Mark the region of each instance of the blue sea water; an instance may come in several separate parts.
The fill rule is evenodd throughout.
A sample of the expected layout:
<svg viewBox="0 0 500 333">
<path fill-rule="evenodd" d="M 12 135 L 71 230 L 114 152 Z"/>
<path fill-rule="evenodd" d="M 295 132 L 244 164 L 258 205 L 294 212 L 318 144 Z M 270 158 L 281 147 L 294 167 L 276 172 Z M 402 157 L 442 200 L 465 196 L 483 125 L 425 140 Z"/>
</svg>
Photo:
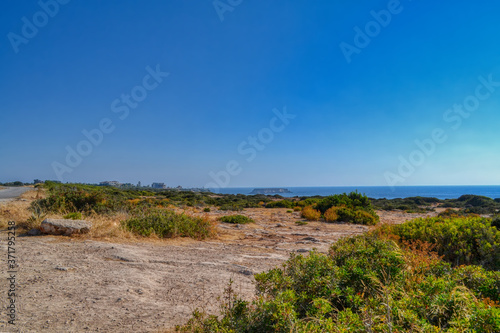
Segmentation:
<svg viewBox="0 0 500 333">
<path fill-rule="evenodd" d="M 388 199 L 412 197 L 416 196 L 429 197 L 434 197 L 440 199 L 451 199 L 460 197 L 462 195 L 469 194 L 480 195 L 492 198 L 500 198 L 500 186 L 497 185 L 493 186 L 399 186 L 395 187 L 381 186 L 368 186 L 328 187 L 282 187 L 291 191 L 292 193 L 279 194 L 284 197 L 307 196 L 316 196 L 314 195 L 326 196 L 336 194 L 349 193 L 353 191 L 357 191 L 366 195 L 371 198 L 384 198 Z M 249 195 L 254 188 L 223 188 L 212 191 L 216 193 L 227 194 L 242 194 Z"/>
</svg>

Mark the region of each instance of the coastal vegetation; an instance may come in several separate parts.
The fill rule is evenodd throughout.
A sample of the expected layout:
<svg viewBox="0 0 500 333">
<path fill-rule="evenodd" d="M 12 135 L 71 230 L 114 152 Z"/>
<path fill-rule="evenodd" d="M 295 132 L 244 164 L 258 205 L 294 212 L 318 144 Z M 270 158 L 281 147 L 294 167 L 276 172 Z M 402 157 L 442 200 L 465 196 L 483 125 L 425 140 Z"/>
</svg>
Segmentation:
<svg viewBox="0 0 500 333">
<path fill-rule="evenodd" d="M 414 197 L 399 199 L 371 199 L 357 192 L 321 197 L 301 197 L 285 198 L 279 195 L 244 195 L 216 194 L 209 192 L 184 191 L 172 189 L 158 190 L 140 188 L 117 188 L 109 186 L 97 186 L 77 184 L 63 184 L 49 181 L 42 185 L 47 195 L 34 201 L 31 206 L 32 215 L 29 226 L 37 226 L 48 213 L 56 213 L 64 216 L 69 214 L 73 218 L 82 218 L 93 214 L 104 215 L 126 214 L 137 223 L 150 209 L 153 214 L 158 210 L 184 209 L 190 207 L 209 213 L 214 208 L 218 210 L 239 212 L 247 208 L 263 208 L 274 209 L 281 208 L 301 212 L 301 216 L 306 220 L 333 223 L 341 222 L 368 225 L 375 225 L 380 221 L 375 210 L 400 210 L 408 212 L 429 212 L 440 206 L 448 209 L 440 213 L 440 217 L 445 218 L 475 216 L 479 214 L 498 215 L 500 211 L 500 200 L 471 195 L 464 195 L 457 199 L 440 200 L 436 198 Z M 142 235 L 149 233 L 136 227 L 127 229 Z M 178 235 L 174 233 L 161 231 L 161 235 Z M 195 237 L 204 237 L 212 233 L 208 231 Z M 183 217 L 179 217 L 179 221 L 188 221 Z M 498 222 L 492 222 L 492 226 L 498 225 Z"/>
<path fill-rule="evenodd" d="M 231 215 L 229 216 L 223 216 L 219 218 L 220 221 L 225 223 L 238 224 L 243 224 L 254 223 L 254 220 L 246 216 L 242 215 Z"/>
<path fill-rule="evenodd" d="M 133 232 L 142 236 L 148 237 L 153 234 L 160 238 L 189 237 L 200 240 L 211 237 L 215 234 L 215 227 L 208 218 L 190 216 L 183 214 L 178 214 L 171 210 L 153 209 L 136 214 L 122 223 L 125 228 Z"/>
<path fill-rule="evenodd" d="M 36 227 L 47 215 L 75 219 L 84 219 L 116 226 L 114 231 L 137 237 L 167 238 L 182 237 L 204 240 L 215 236 L 217 222 L 208 218 L 209 212 L 224 223 L 241 224 L 254 222 L 249 217 L 226 211 L 259 208 L 269 216 L 279 214 L 271 209 L 281 209 L 280 214 L 291 211 L 298 221 L 299 213 L 304 219 L 294 223 L 298 225 L 308 224 L 307 220 L 335 223 L 345 222 L 374 225 L 379 221 L 376 210 L 389 210 L 429 212 L 438 208 L 441 213 L 436 217 L 415 219 L 399 225 L 382 225 L 363 235 L 343 239 L 331 245 L 327 254 L 313 251 L 306 255 L 293 254 L 283 266 L 255 275 L 256 293 L 253 299 L 243 299 L 229 286 L 221 299 L 221 311 L 217 316 L 199 309 L 194 312 L 187 325 L 178 327 L 178 331 L 211 332 L 486 332 L 500 332 L 500 229 L 499 200 L 469 195 L 449 200 L 417 197 L 402 199 L 371 199 L 357 192 L 324 197 L 305 197 L 285 198 L 278 195 L 225 195 L 212 193 L 171 190 L 120 189 L 110 187 L 46 182 L 38 191 L 30 191 L 32 202 L 29 211 L 23 212 L 24 227 Z"/>
<path fill-rule="evenodd" d="M 494 226 L 492 226 L 492 219 L 479 217 L 465 217 L 447 218 L 438 217 L 434 218 L 417 219 L 398 225 L 385 227 L 390 229 L 390 233 L 397 236 L 399 241 L 411 243 L 422 242 L 432 244 L 435 251 L 447 261 L 455 266 L 464 265 L 480 265 L 488 269 L 496 270 L 500 270 L 500 231 Z"/>
<path fill-rule="evenodd" d="M 326 197 L 320 200 L 316 200 L 314 204 L 305 207 L 302 211 L 302 217 L 312 221 L 316 221 L 322 218 L 327 222 L 342 222 L 367 225 L 375 225 L 378 223 L 379 219 L 373 208 L 371 201 L 368 197 L 357 192 L 351 192 L 353 193 L 335 195 Z"/>
<path fill-rule="evenodd" d="M 364 235 L 342 239 L 331 246 L 327 255 L 313 251 L 306 255 L 293 255 L 283 266 L 255 275 L 257 293 L 252 301 L 242 299 L 235 293 L 230 284 L 221 300 L 221 312 L 219 316 L 208 314 L 201 310 L 196 310 L 187 325 L 177 327 L 177 331 L 188 332 L 485 332 L 500 332 L 500 273 L 498 265 L 498 251 L 500 232 L 491 225 L 491 219 L 473 218 L 437 219 L 417 219 L 394 227 L 382 227 Z"/>
</svg>

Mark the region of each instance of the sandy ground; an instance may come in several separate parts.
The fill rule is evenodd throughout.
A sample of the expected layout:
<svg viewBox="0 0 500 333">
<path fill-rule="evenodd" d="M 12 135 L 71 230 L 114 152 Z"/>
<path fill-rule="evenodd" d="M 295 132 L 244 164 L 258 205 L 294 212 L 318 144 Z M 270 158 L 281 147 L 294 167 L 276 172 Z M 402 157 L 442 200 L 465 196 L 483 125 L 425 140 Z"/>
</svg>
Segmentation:
<svg viewBox="0 0 500 333">
<path fill-rule="evenodd" d="M 299 213 L 290 213 L 283 209 L 249 209 L 242 213 L 255 219 L 257 223 L 245 225 L 218 224 L 219 238 L 208 241 L 198 241 L 183 239 L 159 241 L 144 240 L 140 242 L 121 241 L 106 241 L 54 236 L 18 237 L 15 246 L 18 266 L 17 281 L 17 328 L 19 332 L 168 332 L 177 324 L 184 324 L 194 309 L 199 307 L 216 314 L 218 308 L 217 297 L 221 295 L 231 278 L 234 282 L 233 286 L 239 294 L 250 300 L 254 294 L 253 274 L 278 266 L 286 260 L 291 252 L 305 253 L 314 248 L 325 253 L 330 244 L 342 237 L 363 233 L 369 228 L 357 225 L 310 222 L 306 225 L 298 225 L 294 222 L 301 220 Z M 4 230 L 0 235 L 2 262 L 0 289 L 2 293 L 0 304 L 3 309 L 7 306 L 7 275 L 6 270 L 7 234 Z M 400 223 L 406 220 L 425 215 L 400 212 L 379 212 L 382 223 Z M 3 310 L 0 319 L 0 332 L 15 332 L 7 322 L 7 313 Z M 224 212 L 212 212 L 212 216 L 220 216 Z"/>
</svg>

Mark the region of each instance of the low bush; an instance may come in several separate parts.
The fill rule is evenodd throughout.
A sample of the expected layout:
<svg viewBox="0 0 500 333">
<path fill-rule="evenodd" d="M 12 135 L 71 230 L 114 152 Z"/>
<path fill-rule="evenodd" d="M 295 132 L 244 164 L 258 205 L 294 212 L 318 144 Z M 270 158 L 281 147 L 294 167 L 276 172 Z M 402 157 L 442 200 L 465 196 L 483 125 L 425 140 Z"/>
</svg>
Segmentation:
<svg viewBox="0 0 500 333">
<path fill-rule="evenodd" d="M 353 210 L 346 207 L 330 207 L 325 213 L 324 217 L 326 222 L 345 222 L 358 224 L 369 225 L 376 225 L 379 221 L 378 217 L 374 213 L 370 213 L 366 211 L 362 210 Z"/>
<path fill-rule="evenodd" d="M 456 210 L 449 208 L 438 214 L 439 217 L 447 218 L 451 218 L 467 216 L 469 214 L 467 214 L 462 210 Z"/>
<path fill-rule="evenodd" d="M 228 216 L 224 216 L 219 218 L 220 221 L 226 223 L 239 224 L 243 224 L 254 223 L 254 220 L 246 216 L 242 215 L 230 215 Z"/>
<path fill-rule="evenodd" d="M 443 202 L 443 207 L 462 208 L 466 213 L 481 214 L 497 214 L 500 210 L 500 203 L 493 199 L 484 196 L 472 195 L 463 195 L 457 199 L 448 199 Z"/>
<path fill-rule="evenodd" d="M 496 227 L 499 231 L 500 229 L 500 215 L 496 215 L 498 216 L 494 216 L 492 219 L 491 225 L 494 227 Z"/>
<path fill-rule="evenodd" d="M 205 207 L 203 211 L 209 213 L 207 212 L 211 212 L 211 209 L 208 207 L 206 207 L 206 209 Z"/>
<path fill-rule="evenodd" d="M 346 194 L 330 196 L 324 199 L 317 204 L 318 210 L 323 214 L 326 221 L 329 222 L 344 222 L 368 225 L 375 225 L 378 223 L 379 219 L 374 210 L 368 197 L 365 196 L 356 192 L 353 192 L 348 195 Z"/>
<path fill-rule="evenodd" d="M 338 221 L 339 217 L 338 212 L 339 211 L 341 207 L 331 207 L 325 212 L 324 217 L 326 222 L 334 222 Z"/>
<path fill-rule="evenodd" d="M 413 213 L 424 213 L 435 210 L 430 205 L 441 203 L 441 200 L 436 198 L 422 197 L 417 196 L 417 197 L 400 198 L 390 199 L 380 198 L 382 199 L 370 199 L 375 209 L 391 211 L 389 210 L 402 210 L 406 212 Z"/>
<path fill-rule="evenodd" d="M 256 275 L 257 298 L 251 302 L 243 301 L 228 287 L 221 308 L 221 316 L 210 316 L 197 310 L 186 326 L 178 327 L 179 331 L 194 332 L 377 332 L 500 332 L 500 306 L 492 301 L 498 299 L 498 272 L 488 272 L 477 266 L 453 268 L 434 254 L 400 248 L 394 241 L 378 238 L 371 234 L 343 239 L 332 245 L 328 255 L 312 252 L 308 256 L 294 255 L 281 267 Z"/>
<path fill-rule="evenodd" d="M 331 207 L 345 207 L 354 210 L 359 210 L 374 211 L 370 200 L 368 197 L 357 192 L 352 192 L 349 194 L 342 194 L 329 196 L 325 198 L 318 203 L 316 208 L 323 214 Z"/>
<path fill-rule="evenodd" d="M 288 200 L 282 200 L 278 201 L 272 201 L 266 204 L 265 208 L 293 208 L 295 205 L 292 201 Z"/>
<path fill-rule="evenodd" d="M 435 244 L 437 252 L 444 257 L 444 259 L 456 266 L 464 264 L 475 264 L 484 266 L 486 268 L 496 270 L 500 269 L 500 231 L 491 225 L 491 219 L 476 217 L 464 217 L 448 219 L 439 217 L 435 218 L 416 219 L 393 227 L 392 231 L 404 241 L 410 242 L 421 241 Z"/>
<path fill-rule="evenodd" d="M 318 221 L 321 217 L 321 212 L 315 209 L 311 206 L 306 206 L 308 207 L 304 207 L 302 210 L 301 216 L 306 219 L 312 221 Z"/>
<path fill-rule="evenodd" d="M 142 236 L 148 237 L 154 234 L 160 238 L 188 237 L 196 239 L 205 239 L 211 237 L 215 234 L 215 228 L 211 222 L 206 218 L 194 217 L 183 214 L 179 214 L 169 210 L 159 209 L 157 210 L 149 210 L 144 214 L 140 214 L 122 222 L 122 225 L 128 230 Z"/>
</svg>

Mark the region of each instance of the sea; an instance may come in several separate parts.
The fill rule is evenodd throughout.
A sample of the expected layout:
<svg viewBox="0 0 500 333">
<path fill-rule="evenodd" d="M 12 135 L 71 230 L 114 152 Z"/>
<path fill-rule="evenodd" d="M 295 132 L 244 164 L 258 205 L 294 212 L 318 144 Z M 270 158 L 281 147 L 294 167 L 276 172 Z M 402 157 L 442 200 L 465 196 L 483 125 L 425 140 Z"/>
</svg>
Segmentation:
<svg viewBox="0 0 500 333">
<path fill-rule="evenodd" d="M 281 187 L 289 190 L 292 193 L 278 193 L 284 197 L 326 196 L 357 191 L 371 198 L 377 199 L 384 198 L 388 199 L 414 197 L 416 196 L 427 197 L 432 197 L 440 199 L 454 199 L 466 194 L 479 195 L 489 197 L 493 199 L 500 198 L 500 185 L 488 186 L 398 186 L 394 187 L 382 186 L 360 186 L 326 187 Z M 228 194 L 241 194 L 250 195 L 255 188 L 249 187 L 235 188 L 228 188 L 212 189 L 213 193 Z"/>
</svg>

